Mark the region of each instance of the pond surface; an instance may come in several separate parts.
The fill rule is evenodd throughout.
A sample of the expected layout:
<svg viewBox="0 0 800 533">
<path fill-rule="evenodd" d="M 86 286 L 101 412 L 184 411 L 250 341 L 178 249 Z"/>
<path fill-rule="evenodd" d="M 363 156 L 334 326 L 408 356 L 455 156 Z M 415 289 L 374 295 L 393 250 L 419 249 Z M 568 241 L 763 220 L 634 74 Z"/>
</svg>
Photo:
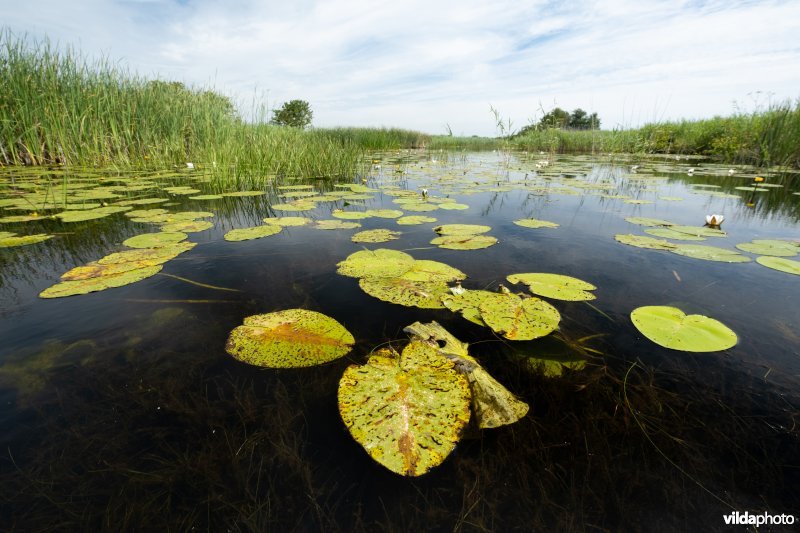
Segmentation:
<svg viewBox="0 0 800 533">
<path fill-rule="evenodd" d="M 797 175 L 757 174 L 753 169 L 720 167 L 694 160 L 611 161 L 590 156 L 549 158 L 544 155 L 378 153 L 358 184 L 268 176 L 258 195 L 191 200 L 192 195 L 232 192 L 215 184 L 201 171 L 119 173 L 102 171 L 3 169 L 0 178 L 0 232 L 54 235 L 43 242 L 0 249 L 0 521 L 11 531 L 104 529 L 337 531 L 724 530 L 723 514 L 739 511 L 800 514 L 800 276 L 766 267 L 734 245 L 760 239 L 800 240 L 800 180 Z M 462 341 L 498 381 L 531 406 L 528 415 L 514 425 L 468 433 L 442 465 L 417 478 L 400 477 L 372 460 L 350 436 L 337 411 L 337 382 L 349 364 L 362 364 L 373 349 L 388 342 L 402 348 L 409 323 L 436 320 Z M 360 249 L 403 249 L 415 258 L 439 261 L 465 272 L 464 288 L 527 292 L 525 285 L 509 285 L 506 275 L 528 272 L 562 273 L 595 284 L 597 299 L 587 302 L 547 300 L 562 314 L 558 331 L 533 341 L 510 341 L 445 309 L 423 309 L 387 303 L 362 292 L 357 279 L 336 274 L 336 264 Z M 164 263 L 161 272 L 130 285 L 65 298 L 39 298 L 64 272 L 127 248 L 121 243 L 132 236 L 159 231 L 160 223 L 135 222 L 129 211 L 76 223 L 48 216 L 62 212 L 66 201 L 82 211 L 124 204 L 125 209 L 205 212 L 211 228 L 186 234 L 195 247 Z M 225 352 L 226 338 L 245 316 L 295 308 L 314 310 L 336 319 L 354 335 L 356 346 L 345 358 L 304 369 L 265 369 L 239 363 Z M 634 308 L 663 304 L 719 320 L 738 335 L 737 345 L 722 352 L 694 353 L 665 349 L 639 333 L 629 317 Z M 645 235 L 649 228 L 624 219 L 645 216 L 700 229 L 709 214 L 724 214 L 723 235 L 698 243 L 741 252 L 750 262 L 718 262 L 621 244 L 615 234 Z M 487 225 L 498 244 L 475 250 L 450 250 L 431 245 L 435 226 L 450 223 Z M 356 220 L 361 228 L 322 230 L 315 225 L 340 210 L 392 209 L 437 220 L 417 225 L 400 225 L 395 218 L 372 217 Z M 304 216 L 313 222 L 258 239 L 230 243 L 222 237 L 231 230 L 256 226 L 275 216 Z M 351 242 L 356 231 L 381 228 L 402 232 L 397 240 L 378 244 Z M 272 208 L 323 194 L 306 212 Z M 513 223 L 530 218 L 554 222 L 558 227 L 531 229 Z M 405 210 L 412 197 L 436 210 Z M 559 361 L 548 373 L 536 360 Z M 35 220 L 8 219 L 33 214 Z"/>
</svg>

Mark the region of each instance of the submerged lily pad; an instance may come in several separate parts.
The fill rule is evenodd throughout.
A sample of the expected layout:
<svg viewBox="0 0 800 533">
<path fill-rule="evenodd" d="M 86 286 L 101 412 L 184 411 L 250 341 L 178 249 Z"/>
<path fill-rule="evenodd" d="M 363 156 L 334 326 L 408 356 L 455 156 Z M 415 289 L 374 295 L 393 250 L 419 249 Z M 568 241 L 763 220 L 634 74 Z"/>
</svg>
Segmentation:
<svg viewBox="0 0 800 533">
<path fill-rule="evenodd" d="M 513 223 L 519 226 L 533 229 L 546 228 L 555 228 L 559 227 L 559 224 L 553 222 L 547 221 L 530 218 L 528 219 L 521 219 L 513 221 Z"/>
<path fill-rule="evenodd" d="M 427 223 L 432 223 L 437 222 L 437 218 L 425 216 L 415 215 L 411 216 L 406 216 L 396 219 L 396 223 L 400 225 L 417 225 Z"/>
<path fill-rule="evenodd" d="M 104 290 L 110 288 L 115 288 L 134 283 L 155 275 L 162 269 L 162 265 L 157 265 L 125 271 L 118 273 L 70 281 L 62 281 L 46 289 L 38 295 L 42 298 L 57 298 L 90 293 Z"/>
<path fill-rule="evenodd" d="M 800 252 L 800 246 L 792 242 L 788 241 L 769 239 L 758 239 L 748 243 L 743 243 L 735 245 L 738 249 L 755 254 L 779 257 L 792 257 L 796 255 Z"/>
<path fill-rule="evenodd" d="M 306 367 L 325 363 L 346 355 L 351 349 L 355 341 L 352 335 L 337 321 L 321 313 L 302 309 L 291 309 L 282 311 L 245 317 L 243 324 L 232 331 L 226 343 L 226 351 L 238 360 L 253 365 L 272 368 L 289 368 Z"/>
<path fill-rule="evenodd" d="M 359 278 L 366 277 L 398 277 L 411 269 L 415 261 L 412 256 L 404 252 L 387 249 L 379 249 L 375 250 L 364 250 L 353 253 L 337 264 L 337 273 L 342 275 Z"/>
<path fill-rule="evenodd" d="M 384 229 L 375 229 L 373 230 L 367 230 L 356 233 L 351 238 L 352 242 L 375 243 L 380 243 L 398 239 L 401 234 L 401 232 Z"/>
<path fill-rule="evenodd" d="M 619 242 L 628 245 L 640 248 L 666 250 L 671 251 L 678 247 L 678 245 L 668 241 L 645 236 L 630 234 L 617 234 L 614 239 Z"/>
<path fill-rule="evenodd" d="M 123 241 L 123 245 L 133 248 L 154 248 L 176 243 L 187 239 L 187 234 L 180 232 L 158 232 L 145 234 L 135 236 Z"/>
<path fill-rule="evenodd" d="M 687 244 L 679 244 L 669 251 L 673 253 L 697 259 L 731 263 L 738 263 L 749 262 L 750 258 L 739 253 L 733 250 L 710 246 Z"/>
<path fill-rule="evenodd" d="M 520 274 L 514 274 L 507 276 L 507 280 L 511 283 L 516 284 L 521 282 L 527 285 L 532 293 L 542 296 L 567 301 L 583 301 L 594 300 L 596 296 L 588 291 L 595 290 L 597 287 L 580 279 L 564 275 L 548 273 L 524 273 Z"/>
<path fill-rule="evenodd" d="M 486 325 L 509 340 L 530 340 L 548 335 L 557 328 L 561 317 L 557 309 L 543 300 L 533 297 L 523 298 L 513 293 L 496 293 L 483 299 L 479 307 L 482 319 Z"/>
<path fill-rule="evenodd" d="M 35 244 L 49 239 L 53 237 L 53 235 L 45 234 L 37 234 L 20 236 L 7 232 L 1 232 L 4 234 L 0 234 L 0 248 L 7 248 Z"/>
<path fill-rule="evenodd" d="M 485 233 L 491 230 L 491 226 L 466 224 L 446 224 L 432 228 L 436 233 L 443 236 L 460 235 L 476 235 Z"/>
<path fill-rule="evenodd" d="M 780 257 L 767 256 L 757 257 L 756 261 L 760 264 L 772 269 L 791 274 L 800 275 L 800 261 L 792 260 Z"/>
<path fill-rule="evenodd" d="M 224 240 L 232 242 L 237 242 L 261 238 L 277 234 L 282 230 L 281 226 L 269 224 L 265 224 L 265 225 L 253 227 L 236 229 L 229 231 L 224 235 Z"/>
<path fill-rule="evenodd" d="M 722 323 L 714 319 L 701 315 L 687 315 L 679 309 L 667 306 L 646 306 L 635 309 L 631 314 L 631 319 L 638 330 L 649 339 L 659 345 L 670 349 L 693 352 L 709 352 L 725 350 L 734 346 L 738 341 L 736 334 Z"/>
<path fill-rule="evenodd" d="M 363 446 L 373 459 L 393 472 L 407 476 L 419 476 L 442 463 L 454 448 L 470 418 L 470 391 L 467 378 L 455 370 L 453 362 L 439 355 L 432 345 L 419 341 L 411 341 L 400 355 L 389 349 L 378 350 L 364 365 L 352 365 L 346 369 L 340 381 L 338 393 L 339 412 L 352 437 Z"/>
<path fill-rule="evenodd" d="M 427 309 L 440 309 L 445 307 L 441 302 L 442 297 L 449 293 L 449 289 L 445 281 L 416 281 L 405 279 L 401 277 L 387 278 L 377 277 L 361 278 L 358 284 L 364 292 L 383 301 L 411 307 L 417 307 Z"/>
<path fill-rule="evenodd" d="M 579 371 L 584 369 L 586 365 L 586 360 L 566 361 L 542 358 L 529 357 L 527 361 L 528 366 L 533 369 L 540 372 L 547 377 L 558 377 L 562 376 L 565 370 Z"/>
</svg>

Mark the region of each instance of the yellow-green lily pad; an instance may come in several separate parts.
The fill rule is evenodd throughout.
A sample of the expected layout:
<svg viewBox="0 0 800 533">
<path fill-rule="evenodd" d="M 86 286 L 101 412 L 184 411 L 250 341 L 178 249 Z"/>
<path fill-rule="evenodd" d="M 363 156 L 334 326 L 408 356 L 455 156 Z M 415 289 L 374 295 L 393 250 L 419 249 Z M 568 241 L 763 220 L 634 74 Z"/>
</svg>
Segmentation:
<svg viewBox="0 0 800 533">
<path fill-rule="evenodd" d="M 265 224 L 265 225 L 253 227 L 236 229 L 228 231 L 224 236 L 224 240 L 232 242 L 237 242 L 261 238 L 277 234 L 282 230 L 281 226 L 269 224 Z"/>
<path fill-rule="evenodd" d="M 204 194 L 206 195 L 202 195 L 190 196 L 189 199 L 192 200 L 197 200 L 201 201 L 214 200 L 218 200 L 223 198 L 224 197 L 220 194 Z"/>
<path fill-rule="evenodd" d="M 222 193 L 222 196 L 227 197 L 247 197 L 262 196 L 266 194 L 264 191 L 237 191 L 233 192 Z"/>
<path fill-rule="evenodd" d="M 748 252 L 760 255 L 780 257 L 792 257 L 796 255 L 800 252 L 800 245 L 793 242 L 773 239 L 756 239 L 749 243 L 736 244 L 736 248 Z"/>
<path fill-rule="evenodd" d="M 654 218 L 642 217 L 627 217 L 624 219 L 628 222 L 639 225 L 652 227 L 659 226 L 670 226 L 675 225 L 671 222 L 666 220 Z"/>
<path fill-rule="evenodd" d="M 533 229 L 546 228 L 555 228 L 559 227 L 559 224 L 553 222 L 542 220 L 530 218 L 528 219 L 522 219 L 513 221 L 514 224 L 524 227 Z"/>
<path fill-rule="evenodd" d="M 157 264 L 161 264 L 195 247 L 197 243 L 189 242 L 180 242 L 172 244 L 168 244 L 163 247 L 138 249 L 112 253 L 98 260 L 97 263 L 104 264 L 109 264 L 146 261 L 148 266 Z"/>
<path fill-rule="evenodd" d="M 631 319 L 638 330 L 649 339 L 659 345 L 670 349 L 693 352 L 709 352 L 725 350 L 734 346 L 738 341 L 737 335 L 722 323 L 714 319 L 701 315 L 687 315 L 679 309 L 667 306 L 645 306 L 635 309 L 631 314 Z"/>
<path fill-rule="evenodd" d="M 412 340 L 400 356 L 391 349 L 378 350 L 364 365 L 352 365 L 346 369 L 340 381 L 338 395 L 339 412 L 350 434 L 369 454 L 374 460 L 395 473 L 406 476 L 419 476 L 442 463 L 455 447 L 470 419 L 470 391 L 467 378 L 455 370 L 451 361 L 439 355 L 430 344 Z"/>
<path fill-rule="evenodd" d="M 162 225 L 160 229 L 164 232 L 175 232 L 192 233 L 204 231 L 213 227 L 213 223 L 208 221 L 178 221 Z"/>
<path fill-rule="evenodd" d="M 53 235 L 45 234 L 38 234 L 19 236 L 12 233 L 7 236 L 0 235 L 0 248 L 7 248 L 35 244 L 49 239 L 53 237 Z M 2 232 L 6 234 L 10 232 Z"/>
<path fill-rule="evenodd" d="M 297 217 L 288 216 L 284 217 L 278 217 L 266 218 L 262 221 L 267 224 L 276 225 L 284 227 L 294 227 L 301 226 L 309 224 L 312 220 L 306 217 Z"/>
<path fill-rule="evenodd" d="M 800 275 L 800 261 L 792 260 L 780 257 L 768 256 L 757 257 L 756 262 L 762 265 L 772 269 L 791 274 Z"/>
<path fill-rule="evenodd" d="M 442 236 L 461 235 L 476 235 L 485 233 L 491 230 L 491 226 L 466 224 L 445 224 L 433 228 L 433 231 Z"/>
<path fill-rule="evenodd" d="M 619 242 L 628 245 L 640 248 L 666 250 L 670 251 L 676 249 L 679 245 L 662 239 L 657 239 L 645 236 L 630 234 L 617 234 L 614 239 Z"/>
<path fill-rule="evenodd" d="M 415 261 L 412 256 L 404 252 L 388 249 L 378 249 L 374 250 L 364 250 L 353 253 L 337 264 L 337 273 L 346 276 L 359 278 L 366 277 L 398 277 L 410 270 Z"/>
<path fill-rule="evenodd" d="M 403 211 L 399 210 L 387 209 L 368 209 L 366 212 L 367 215 L 373 217 L 381 218 L 396 219 L 403 216 Z"/>
<path fill-rule="evenodd" d="M 417 215 L 413 215 L 411 216 L 404 216 L 400 218 L 396 219 L 396 223 L 400 225 L 417 225 L 427 223 L 433 223 L 438 222 L 436 218 L 432 217 Z"/>
<path fill-rule="evenodd" d="M 460 250 L 473 250 L 487 248 L 499 242 L 495 237 L 486 235 L 462 234 L 460 235 L 447 235 L 435 238 L 429 242 L 444 249 Z"/>
<path fill-rule="evenodd" d="M 481 317 L 480 306 L 486 297 L 493 296 L 495 293 L 483 290 L 473 290 L 463 289 L 456 292 L 452 292 L 442 297 L 442 304 L 448 309 L 454 312 L 458 312 L 467 320 L 481 326 L 487 326 Z"/>
<path fill-rule="evenodd" d="M 668 239 L 692 241 L 703 241 L 707 239 L 702 236 L 676 231 L 671 228 L 665 227 L 660 228 L 652 228 L 644 230 L 647 234 L 657 237 Z"/>
<path fill-rule="evenodd" d="M 440 281 L 415 281 L 399 278 L 368 277 L 360 279 L 359 285 L 364 292 L 380 300 L 410 307 L 417 307 L 427 309 L 440 309 L 445 307 L 440 301 L 449 291 L 446 282 Z"/>
<path fill-rule="evenodd" d="M 567 301 L 583 301 L 594 300 L 596 296 L 588 291 L 596 290 L 596 286 L 577 278 L 564 275 L 548 273 L 524 273 L 520 274 L 514 274 L 507 276 L 507 280 L 511 283 L 516 284 L 521 282 L 527 285 L 532 293 L 542 296 Z"/>
<path fill-rule="evenodd" d="M 733 250 L 710 246 L 687 244 L 678 244 L 676 247 L 670 250 L 673 253 L 697 259 L 721 262 L 734 263 L 750 262 L 750 258 L 739 253 Z"/>
<path fill-rule="evenodd" d="M 371 215 L 365 212 L 359 211 L 346 211 L 336 209 L 330 215 L 338 219 L 349 220 L 357 220 L 369 218 Z"/>
<path fill-rule="evenodd" d="M 72 281 L 62 281 L 46 289 L 38 295 L 42 298 L 57 298 L 90 293 L 123 286 L 137 282 L 152 276 L 159 272 L 162 268 L 162 265 L 156 265 L 147 267 L 124 271 L 119 273 L 94 277 Z"/>
<path fill-rule="evenodd" d="M 360 228 L 361 224 L 357 222 L 348 222 L 340 220 L 318 220 L 314 226 L 316 229 L 325 230 L 352 229 Z"/>
<path fill-rule="evenodd" d="M 465 279 L 467 276 L 463 272 L 444 263 L 430 260 L 414 260 L 409 269 L 397 277 L 410 281 L 431 282 L 447 282 Z"/>
<path fill-rule="evenodd" d="M 485 324 L 509 340 L 530 340 L 547 335 L 557 329 L 561 316 L 557 309 L 543 300 L 533 297 L 524 298 L 512 293 L 496 293 L 484 298 L 479 307 L 481 317 Z"/>
<path fill-rule="evenodd" d="M 155 248 L 179 242 L 185 240 L 187 235 L 181 232 L 158 232 L 145 234 L 135 236 L 123 241 L 123 245 L 133 248 Z"/>
<path fill-rule="evenodd" d="M 244 318 L 243 324 L 232 331 L 226 343 L 226 351 L 238 360 L 252 365 L 273 368 L 292 368 L 312 366 L 329 362 L 349 353 L 355 341 L 352 335 L 338 321 L 321 313 L 302 309 L 291 309 L 272 313 L 255 315 Z"/>
<path fill-rule="evenodd" d="M 356 233 L 351 238 L 352 241 L 358 243 L 380 243 L 398 239 L 401 234 L 401 232 L 384 229 L 375 229 L 373 230 L 367 230 Z"/>
</svg>

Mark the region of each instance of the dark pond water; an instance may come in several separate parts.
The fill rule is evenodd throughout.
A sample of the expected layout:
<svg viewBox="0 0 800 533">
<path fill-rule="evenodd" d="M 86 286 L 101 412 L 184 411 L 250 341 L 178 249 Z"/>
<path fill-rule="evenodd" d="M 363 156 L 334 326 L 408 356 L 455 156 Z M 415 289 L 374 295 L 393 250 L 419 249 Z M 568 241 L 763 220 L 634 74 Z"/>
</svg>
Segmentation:
<svg viewBox="0 0 800 533">
<path fill-rule="evenodd" d="M 402 227 L 389 218 L 363 218 L 361 229 L 387 228 L 402 231 L 400 239 L 382 244 L 355 244 L 349 239 L 357 230 L 319 230 L 312 225 L 284 228 L 277 236 L 232 243 L 222 238 L 230 229 L 260 225 L 263 217 L 295 215 L 325 220 L 346 201 L 321 202 L 310 212 L 273 211 L 278 185 L 311 184 L 316 192 L 346 191 L 328 180 L 275 179 L 262 196 L 196 200 L 162 191 L 165 186 L 186 185 L 217 192 L 195 172 L 122 175 L 97 172 L 35 176 L 25 169 L 4 169 L 0 200 L 72 189 L 66 183 L 96 185 L 144 183 L 142 190 L 122 189 L 103 203 L 146 198 L 169 198 L 169 211 L 213 211 L 213 228 L 188 235 L 198 246 L 166 263 L 160 274 L 127 286 L 55 300 L 37 297 L 66 271 L 120 250 L 127 237 L 158 230 L 158 225 L 133 222 L 122 213 L 87 222 L 65 223 L 50 219 L 2 223 L 0 231 L 56 234 L 46 242 L 0 250 L 0 522 L 6 531 L 85 530 L 342 531 L 725 530 L 724 515 L 733 511 L 800 515 L 800 276 L 767 268 L 753 260 L 746 263 L 713 262 L 618 243 L 614 234 L 644 234 L 645 227 L 626 222 L 625 217 L 652 217 L 701 228 L 706 214 L 725 214 L 725 235 L 700 243 L 727 248 L 756 239 L 800 239 L 800 183 L 796 175 L 767 175 L 768 192 L 747 192 L 734 187 L 753 184 L 754 170 L 663 160 L 641 162 L 635 173 L 628 163 L 582 157 L 561 158 L 537 165 L 545 156 L 379 154 L 364 183 L 376 191 L 363 200 L 348 200 L 347 210 L 398 208 L 396 191 L 428 189 L 429 198 L 451 197 L 469 208 L 404 214 L 434 216 L 438 222 Z M 493 376 L 532 407 L 528 415 L 512 426 L 468 433 L 443 464 L 420 478 L 403 478 L 376 464 L 350 436 L 337 411 L 337 383 L 347 365 L 364 362 L 371 349 L 390 340 L 402 347 L 405 325 L 436 320 L 464 342 Z M 563 315 L 558 332 L 534 341 L 509 342 L 447 310 L 409 308 L 381 301 L 361 291 L 357 279 L 336 275 L 336 263 L 364 247 L 405 250 L 415 258 L 440 261 L 464 271 L 466 288 L 495 290 L 513 272 L 553 272 L 577 277 L 598 286 L 592 303 L 549 300 Z M 246 316 L 293 308 L 316 310 L 340 321 L 356 338 L 356 347 L 343 359 L 308 369 L 275 370 L 243 365 L 224 352 L 227 336 Z M 696 354 L 662 348 L 639 333 L 630 320 L 631 310 L 645 305 L 669 305 L 719 320 L 738 334 L 738 345 L 725 351 Z M 430 245 L 437 223 L 487 224 L 500 243 L 478 251 L 447 250 Z M 585 368 L 547 377 L 529 364 L 529 357 L 586 361 Z M 512 222 L 526 217 L 553 221 L 558 229 L 528 229 Z M 27 214 L 6 201 L 0 216 Z"/>
</svg>

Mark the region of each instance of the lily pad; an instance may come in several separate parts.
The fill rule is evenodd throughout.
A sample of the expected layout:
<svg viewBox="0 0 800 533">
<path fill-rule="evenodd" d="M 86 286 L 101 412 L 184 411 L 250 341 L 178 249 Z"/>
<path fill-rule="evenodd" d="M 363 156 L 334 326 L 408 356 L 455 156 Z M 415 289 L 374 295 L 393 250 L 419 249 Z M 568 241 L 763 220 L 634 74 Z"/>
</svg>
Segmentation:
<svg viewBox="0 0 800 533">
<path fill-rule="evenodd" d="M 706 240 L 704 236 L 694 235 L 673 230 L 672 228 L 651 228 L 645 230 L 645 233 L 657 237 L 668 239 L 694 241 L 702 241 Z"/>
<path fill-rule="evenodd" d="M 467 377 L 471 392 L 471 405 L 478 427 L 482 429 L 498 427 L 514 423 L 526 415 L 529 410 L 528 404 L 520 400 L 498 382 L 473 358 L 468 353 L 468 345 L 460 341 L 436 322 L 433 321 L 427 324 L 417 322 L 405 328 L 404 331 L 412 334 L 418 339 L 430 344 L 442 355 L 453 362 L 456 370 Z"/>
<path fill-rule="evenodd" d="M 316 229 L 325 230 L 350 229 L 355 229 L 361 227 L 361 224 L 356 222 L 347 222 L 339 220 L 318 220 L 314 226 Z"/>
<path fill-rule="evenodd" d="M 439 209 L 439 206 L 435 204 L 419 202 L 415 202 L 411 203 L 405 203 L 401 205 L 405 211 L 418 212 L 428 212 L 433 211 Z"/>
<path fill-rule="evenodd" d="M 336 218 L 347 220 L 357 220 L 369 218 L 371 216 L 365 212 L 357 211 L 353 211 L 335 210 L 330 215 Z"/>
<path fill-rule="evenodd" d="M 512 293 L 495 293 L 483 300 L 479 307 L 482 319 L 486 325 L 509 340 L 530 340 L 547 335 L 557 329 L 561 316 L 557 309 L 543 300 L 534 297 L 524 298 Z"/>
<path fill-rule="evenodd" d="M 523 227 L 534 229 L 545 228 L 555 228 L 559 227 L 559 224 L 553 222 L 547 221 L 530 218 L 528 219 L 521 219 L 513 221 L 516 225 Z"/>
<path fill-rule="evenodd" d="M 693 352 L 709 352 L 725 350 L 734 346 L 738 341 L 736 334 L 722 323 L 714 319 L 701 315 L 687 315 L 679 309 L 666 306 L 646 306 L 635 309 L 631 314 L 631 318 L 636 328 L 649 339 L 659 345 L 670 349 Z"/>
<path fill-rule="evenodd" d="M 708 227 L 689 226 L 681 225 L 672 225 L 669 229 L 680 233 L 700 237 L 725 237 L 727 234 L 723 231 L 719 229 Z"/>
<path fill-rule="evenodd" d="M 222 193 L 222 196 L 227 197 L 247 197 L 262 196 L 266 194 L 264 191 L 237 191 L 233 192 Z"/>
<path fill-rule="evenodd" d="M 721 262 L 734 263 L 750 262 L 750 258 L 739 253 L 733 250 L 710 246 L 689 244 L 678 244 L 675 248 L 670 250 L 673 253 L 697 259 Z"/>
<path fill-rule="evenodd" d="M 315 203 L 307 202 L 293 202 L 295 203 L 279 204 L 274 204 L 271 206 L 274 210 L 287 211 L 309 211 L 314 209 L 317 207 Z"/>
<path fill-rule="evenodd" d="M 135 236 L 123 241 L 123 245 L 133 248 L 154 248 L 176 243 L 187 239 L 187 234 L 180 232 L 158 232 L 145 234 Z"/>
<path fill-rule="evenodd" d="M 471 250 L 487 248 L 499 242 L 494 236 L 480 235 L 464 234 L 462 235 L 447 235 L 440 237 L 434 238 L 430 243 L 446 249 L 461 250 Z"/>
<path fill-rule="evenodd" d="M 294 217 L 289 216 L 285 217 L 275 217 L 262 219 L 264 223 L 284 227 L 291 227 L 302 226 L 310 223 L 312 220 L 306 217 Z"/>
<path fill-rule="evenodd" d="M 367 230 L 356 233 L 351 238 L 352 242 L 375 243 L 380 243 L 398 239 L 401 234 L 401 232 L 384 229 L 375 229 L 373 230 Z"/>
<path fill-rule="evenodd" d="M 442 236 L 461 235 L 476 235 L 485 233 L 491 230 L 491 226 L 464 224 L 445 224 L 433 228 L 433 231 Z"/>
<path fill-rule="evenodd" d="M 13 215 L 0 218 L 0 223 L 17 223 L 34 221 L 42 219 L 46 217 L 39 215 Z"/>
<path fill-rule="evenodd" d="M 112 253 L 96 261 L 101 264 L 108 264 L 132 262 L 147 261 L 149 265 L 161 264 L 176 257 L 180 254 L 190 250 L 196 246 L 196 243 L 188 242 L 179 242 L 174 244 L 170 244 L 157 248 L 148 248 Z"/>
<path fill-rule="evenodd" d="M 313 366 L 334 360 L 349 353 L 355 341 L 352 335 L 339 322 L 321 313 L 302 309 L 291 309 L 272 313 L 255 315 L 244 318 L 243 324 L 232 331 L 226 343 L 226 351 L 238 360 L 253 365 L 272 368 L 292 368 Z"/>
<path fill-rule="evenodd" d="M 780 257 L 792 257 L 796 255 L 800 252 L 800 245 L 788 241 L 769 239 L 758 239 L 748 243 L 737 244 L 735 248 L 748 252 L 761 255 Z"/>
<path fill-rule="evenodd" d="M 399 210 L 387 209 L 370 209 L 366 211 L 367 215 L 372 217 L 394 219 L 402 217 L 403 211 Z"/>
<path fill-rule="evenodd" d="M 532 293 L 542 296 L 567 301 L 583 301 L 594 300 L 596 296 L 588 291 L 595 290 L 596 286 L 577 278 L 564 275 L 547 273 L 524 273 L 520 274 L 514 274 L 507 276 L 507 280 L 511 283 L 516 284 L 521 282 L 527 285 Z"/>
<path fill-rule="evenodd" d="M 232 242 L 237 242 L 261 238 L 277 234 L 282 230 L 281 226 L 269 224 L 265 224 L 265 225 L 253 227 L 236 229 L 229 231 L 224 235 L 224 240 Z"/>
<path fill-rule="evenodd" d="M 411 307 L 415 307 L 427 309 L 440 309 L 445 307 L 441 302 L 442 297 L 450 293 L 446 282 L 415 281 L 399 278 L 368 277 L 360 279 L 359 285 L 364 292 L 383 301 Z"/>
<path fill-rule="evenodd" d="M 13 234 L 6 236 L 0 235 L 0 248 L 7 248 L 35 244 L 49 239 L 53 237 L 53 235 L 45 234 L 35 234 L 31 235 L 17 236 Z M 8 233 L 7 231 L 2 233 Z"/>
<path fill-rule="evenodd" d="M 531 357 L 526 360 L 529 367 L 540 372 L 546 377 L 559 377 L 563 375 L 565 370 L 579 371 L 584 369 L 586 365 L 586 360 L 566 361 L 542 358 L 537 358 Z"/>
<path fill-rule="evenodd" d="M 412 256 L 404 252 L 388 249 L 378 249 L 374 250 L 364 250 L 353 253 L 337 264 L 337 273 L 342 275 L 359 278 L 366 277 L 398 277 L 410 270 L 415 261 Z"/>
<path fill-rule="evenodd" d="M 454 312 L 458 312 L 467 320 L 481 326 L 487 326 L 481 317 L 480 306 L 485 298 L 493 296 L 495 293 L 483 290 L 471 290 L 465 289 L 456 294 L 454 293 L 448 294 L 442 297 L 442 304 L 448 309 Z"/>
<path fill-rule="evenodd" d="M 627 217 L 624 219 L 628 222 L 639 225 L 652 227 L 659 226 L 671 226 L 674 224 L 672 222 L 661 219 L 654 218 L 640 217 Z"/>
<path fill-rule="evenodd" d="M 439 204 L 439 208 L 445 210 L 465 210 L 469 208 L 470 205 L 453 202 L 444 202 Z"/>
<path fill-rule="evenodd" d="M 398 277 L 410 281 L 447 282 L 465 279 L 468 276 L 459 270 L 441 262 L 429 260 L 414 260 L 409 269 Z"/>
<path fill-rule="evenodd" d="M 427 223 L 433 223 L 438 222 L 436 218 L 432 217 L 417 215 L 410 216 L 406 216 L 396 219 L 396 223 L 400 225 L 417 225 Z"/>
<path fill-rule="evenodd" d="M 223 198 L 224 197 L 220 194 L 207 194 L 203 195 L 189 196 L 190 201 L 191 200 L 198 200 L 202 201 L 213 200 L 218 200 Z"/>
<path fill-rule="evenodd" d="M 134 283 L 155 275 L 162 269 L 162 264 L 125 271 L 120 273 L 89 278 L 72 281 L 62 281 L 46 289 L 38 295 L 42 298 L 57 298 L 90 293 L 118 287 Z"/>
<path fill-rule="evenodd" d="M 800 275 L 800 261 L 792 260 L 780 257 L 767 256 L 757 257 L 756 261 L 760 264 L 772 269 L 791 274 Z"/>
<path fill-rule="evenodd" d="M 670 251 L 676 249 L 678 245 L 668 241 L 639 235 L 629 234 L 617 234 L 614 239 L 619 242 L 628 245 L 640 248 L 666 250 Z"/>
<path fill-rule="evenodd" d="M 470 391 L 467 378 L 455 370 L 452 362 L 438 354 L 435 348 L 428 343 L 411 341 L 400 355 L 389 349 L 380 350 L 363 365 L 352 365 L 346 369 L 340 381 L 338 395 L 339 412 L 352 437 L 361 444 L 373 459 L 395 473 L 406 476 L 419 476 L 442 463 L 455 447 L 470 419 Z"/>
<path fill-rule="evenodd" d="M 192 233 L 204 231 L 213 227 L 213 223 L 208 221 L 179 221 L 162 225 L 160 229 L 164 232 L 175 232 Z"/>
</svg>

